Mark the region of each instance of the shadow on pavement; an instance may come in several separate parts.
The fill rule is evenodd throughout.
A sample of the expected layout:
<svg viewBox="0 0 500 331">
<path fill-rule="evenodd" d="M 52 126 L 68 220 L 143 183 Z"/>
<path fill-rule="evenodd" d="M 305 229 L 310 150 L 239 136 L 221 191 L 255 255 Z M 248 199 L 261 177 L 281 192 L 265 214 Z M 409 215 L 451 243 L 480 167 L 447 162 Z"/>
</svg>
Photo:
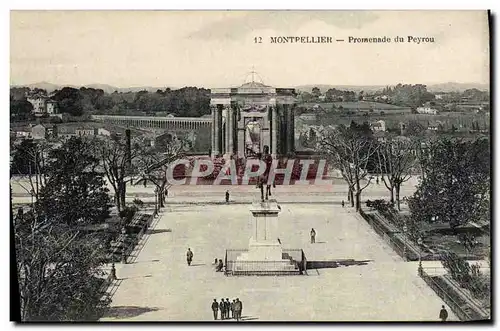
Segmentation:
<svg viewBox="0 0 500 331">
<path fill-rule="evenodd" d="M 243 321 L 258 320 L 258 317 L 246 316 L 242 316 L 241 319 Z"/>
<path fill-rule="evenodd" d="M 124 278 L 120 278 L 120 280 L 134 279 L 137 278 L 149 278 L 153 276 L 150 274 L 148 275 L 140 276 L 130 277 Z"/>
<path fill-rule="evenodd" d="M 332 268 L 336 268 L 342 266 L 355 266 L 366 265 L 373 260 L 359 260 L 359 261 L 352 259 L 348 259 L 346 260 L 342 260 L 320 261 L 307 261 L 307 269 L 317 269 Z"/>
<path fill-rule="evenodd" d="M 136 317 L 145 313 L 159 310 L 159 308 L 153 307 L 148 307 L 128 306 L 117 306 L 113 307 L 110 307 L 103 317 L 110 318 L 127 318 Z"/>
<path fill-rule="evenodd" d="M 191 264 L 191 266 L 203 266 L 207 264 L 200 263 L 198 264 Z"/>
<path fill-rule="evenodd" d="M 170 232 L 172 232 L 172 230 L 170 229 L 150 229 L 152 230 L 148 230 L 146 233 L 150 235 L 155 234 Z"/>
</svg>

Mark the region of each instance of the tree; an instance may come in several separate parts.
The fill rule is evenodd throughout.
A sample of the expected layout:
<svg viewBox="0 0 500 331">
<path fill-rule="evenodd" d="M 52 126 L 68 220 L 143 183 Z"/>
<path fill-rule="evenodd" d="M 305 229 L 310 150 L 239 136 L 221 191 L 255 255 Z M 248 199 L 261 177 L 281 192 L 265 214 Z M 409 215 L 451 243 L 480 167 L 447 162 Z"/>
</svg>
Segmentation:
<svg viewBox="0 0 500 331">
<path fill-rule="evenodd" d="M 10 103 L 10 114 L 12 119 L 15 120 L 24 120 L 29 119 L 33 109 L 33 105 L 31 103 L 24 99 L 25 100 L 11 100 Z"/>
<path fill-rule="evenodd" d="M 410 120 L 407 125 L 406 127 L 405 134 L 407 136 L 420 136 L 424 133 L 426 128 L 419 122 L 414 120 Z"/>
<path fill-rule="evenodd" d="M 376 153 L 376 145 L 374 139 L 370 136 L 365 134 L 361 134 L 355 126 L 347 127 L 341 125 L 334 129 L 329 128 L 324 130 L 321 135 L 319 145 L 322 152 L 327 154 L 331 162 L 340 170 L 345 181 L 347 182 L 349 190 L 349 199 L 351 202 L 351 206 L 354 206 L 354 196 L 356 210 L 359 211 L 361 207 L 361 193 L 370 183 L 372 177 L 368 177 L 368 164 L 371 157 Z M 366 184 L 362 185 L 361 181 L 367 178 Z"/>
<path fill-rule="evenodd" d="M 111 137 L 107 138 L 98 137 L 93 140 L 94 152 L 97 158 L 98 158 L 106 176 L 114 191 L 114 201 L 120 213 L 126 205 L 125 199 L 126 193 L 127 176 L 132 175 L 132 162 L 141 151 L 141 142 L 137 139 L 132 145 L 131 141 L 130 151 L 127 145 L 126 138 L 116 135 L 112 135 Z"/>
<path fill-rule="evenodd" d="M 321 90 L 317 87 L 313 87 L 312 90 L 312 95 L 317 99 L 320 95 L 321 97 Z"/>
<path fill-rule="evenodd" d="M 377 149 L 378 167 L 379 171 L 382 175 L 382 180 L 389 191 L 390 191 L 391 203 L 394 204 L 394 194 L 395 192 L 397 207 L 400 211 L 400 190 L 402 183 L 408 180 L 411 175 L 410 171 L 415 164 L 417 159 L 415 155 L 416 149 L 416 143 L 405 137 L 394 137 L 385 142 L 380 143 Z"/>
<path fill-rule="evenodd" d="M 80 138 L 73 137 L 60 147 L 50 151 L 50 161 L 44 170 L 45 181 L 38 194 L 34 209 L 38 215 L 43 215 L 51 221 L 69 226 L 84 226 L 94 223 L 101 223 L 109 214 L 109 201 L 108 190 L 105 186 L 103 175 L 97 171 L 99 160 L 94 156 L 90 143 Z"/>
<path fill-rule="evenodd" d="M 67 113 L 73 116 L 81 116 L 83 113 L 83 107 L 81 102 L 83 98 L 78 89 L 67 87 L 65 87 L 60 90 L 55 91 L 54 96 L 53 94 L 53 99 L 57 101 L 59 110 L 63 113 Z"/>
<path fill-rule="evenodd" d="M 26 213 L 15 218 L 15 241 L 21 316 L 22 321 L 79 321 L 97 320 L 105 307 L 109 305 L 110 300 L 104 297 L 101 288 L 104 273 L 101 268 L 105 254 L 101 246 L 99 237 L 94 234 L 85 234 L 74 228 L 65 227 L 52 222 L 48 222 L 32 213 Z"/>
<path fill-rule="evenodd" d="M 171 164 L 182 157 L 185 146 L 188 142 L 183 140 L 172 137 L 160 144 L 155 144 L 155 146 L 151 148 L 147 148 L 137 157 L 137 166 L 141 179 L 142 179 L 152 182 L 155 186 L 156 197 L 158 202 L 159 207 L 164 207 L 163 196 L 164 198 L 165 189 L 168 189 L 169 181 L 169 172 L 173 177 L 174 172 L 171 168 Z"/>
<path fill-rule="evenodd" d="M 429 142 L 421 161 L 422 170 L 425 175 L 413 196 L 408 201 L 412 217 L 421 222 L 442 222 L 449 223 L 452 228 L 488 217 L 490 194 L 490 147 L 488 138 L 479 138 L 475 140 L 449 139 L 443 138 L 433 142 Z"/>
<path fill-rule="evenodd" d="M 87 225 L 101 223 L 108 213 L 108 196 L 101 176 L 94 171 L 98 161 L 91 156 L 89 144 L 79 138 L 72 138 L 60 147 L 50 151 L 46 166 L 42 170 L 45 180 L 39 184 L 39 199 L 31 210 L 25 213 L 22 207 L 13 219 L 15 240 L 16 266 L 19 289 L 21 317 L 22 321 L 69 321 L 97 319 L 110 300 L 103 296 L 103 272 L 101 268 L 106 254 L 101 245 L 102 239 L 100 235 L 85 231 Z"/>
</svg>

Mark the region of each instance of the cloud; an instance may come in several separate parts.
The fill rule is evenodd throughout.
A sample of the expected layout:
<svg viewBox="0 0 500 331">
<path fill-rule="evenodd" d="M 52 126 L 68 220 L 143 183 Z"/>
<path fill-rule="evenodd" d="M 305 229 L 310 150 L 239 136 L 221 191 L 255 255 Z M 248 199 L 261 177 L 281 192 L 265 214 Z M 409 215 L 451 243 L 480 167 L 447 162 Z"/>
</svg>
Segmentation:
<svg viewBox="0 0 500 331">
<path fill-rule="evenodd" d="M 374 12 L 362 11 L 349 12 L 345 11 L 254 11 L 252 12 L 230 12 L 229 16 L 218 21 L 206 25 L 188 36 L 188 38 L 208 40 L 237 40 L 245 36 L 254 30 L 261 29 L 272 29 L 279 33 L 291 33 L 295 31 L 305 24 L 315 20 L 342 29 L 358 29 L 365 25 L 378 19 L 378 15 Z"/>
</svg>

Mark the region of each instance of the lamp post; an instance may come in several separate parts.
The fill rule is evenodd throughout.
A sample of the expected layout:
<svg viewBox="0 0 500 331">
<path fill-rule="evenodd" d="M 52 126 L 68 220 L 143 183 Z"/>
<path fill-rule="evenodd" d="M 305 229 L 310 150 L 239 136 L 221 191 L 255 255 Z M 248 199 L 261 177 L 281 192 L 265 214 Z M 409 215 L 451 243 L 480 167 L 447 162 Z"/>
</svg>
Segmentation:
<svg viewBox="0 0 500 331">
<path fill-rule="evenodd" d="M 421 248 L 423 244 L 423 240 L 422 237 L 419 236 L 418 240 L 417 241 L 418 246 L 419 250 L 419 260 L 418 271 L 418 275 L 421 276 L 423 275 L 423 270 L 421 256 Z"/>
<path fill-rule="evenodd" d="M 157 187 L 156 186 L 154 193 L 155 191 L 155 206 L 154 215 L 156 218 L 158 211 L 158 192 L 159 192 Z"/>
<path fill-rule="evenodd" d="M 404 246 L 403 253 L 403 257 L 406 262 L 407 260 L 406 252 L 407 246 L 407 237 L 406 239 L 407 228 L 406 217 L 405 220 L 403 228 Z"/>
</svg>

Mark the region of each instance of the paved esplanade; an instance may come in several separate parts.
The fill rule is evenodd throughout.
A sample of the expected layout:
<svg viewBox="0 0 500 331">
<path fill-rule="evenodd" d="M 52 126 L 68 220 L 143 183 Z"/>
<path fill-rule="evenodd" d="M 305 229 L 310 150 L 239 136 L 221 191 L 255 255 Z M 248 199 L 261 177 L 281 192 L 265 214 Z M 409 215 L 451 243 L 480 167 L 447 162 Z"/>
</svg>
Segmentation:
<svg viewBox="0 0 500 331">
<path fill-rule="evenodd" d="M 443 301 L 417 276 L 416 264 L 403 262 L 351 209 L 334 206 L 314 204 L 281 204 L 280 223 L 280 238 L 284 248 L 303 247 L 308 261 L 354 259 L 358 264 L 333 268 L 308 270 L 308 276 L 262 277 L 227 277 L 215 271 L 212 264 L 215 258 L 223 259 L 226 248 L 247 248 L 251 216 L 246 205 L 184 205 L 178 204 L 167 207 L 134 264 L 117 265 L 118 278 L 124 278 L 113 298 L 110 312 L 115 318 L 106 317 L 101 320 L 126 321 L 211 321 L 213 317 L 210 306 L 214 298 L 239 298 L 243 303 L 243 319 L 263 321 L 436 321 Z M 186 265 L 186 251 L 189 246 L 194 253 L 194 259 L 191 268 Z M 312 227 L 317 231 L 316 244 L 310 244 L 309 232 Z M 450 320 L 457 320 L 449 308 Z M 171 228 L 171 232 L 161 231 Z"/>
</svg>

